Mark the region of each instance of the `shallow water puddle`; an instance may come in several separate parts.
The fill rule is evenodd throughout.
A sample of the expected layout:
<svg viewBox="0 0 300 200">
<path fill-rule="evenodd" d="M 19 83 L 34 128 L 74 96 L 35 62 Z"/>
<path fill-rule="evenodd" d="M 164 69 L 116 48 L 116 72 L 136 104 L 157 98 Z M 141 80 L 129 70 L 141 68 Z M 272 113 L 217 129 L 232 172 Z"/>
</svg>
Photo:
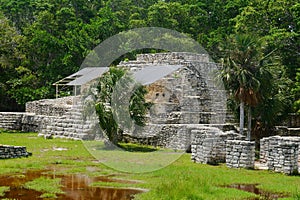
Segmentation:
<svg viewBox="0 0 300 200">
<path fill-rule="evenodd" d="M 258 200 L 262 198 L 266 200 L 275 200 L 279 198 L 287 197 L 288 196 L 283 194 L 277 193 L 275 193 L 267 192 L 257 187 L 259 185 L 257 184 L 233 184 L 225 187 L 241 190 L 248 192 L 250 192 L 258 195 L 261 197 L 250 199 L 253 200 Z"/>
<path fill-rule="evenodd" d="M 57 200 L 84 200 L 82 199 L 95 200 L 103 199 L 108 200 L 128 200 L 133 199 L 133 195 L 140 193 L 145 192 L 145 190 L 139 189 L 123 188 L 119 188 L 91 187 L 89 185 L 96 181 L 108 182 L 129 183 L 133 184 L 137 182 L 133 181 L 129 181 L 125 180 L 113 179 L 108 176 L 93 177 L 89 177 L 85 175 L 76 174 L 68 175 L 62 175 L 48 174 L 45 172 L 50 172 L 45 170 L 46 171 L 28 171 L 25 173 L 20 175 L 0 176 L 0 186 L 10 186 L 10 191 L 5 194 L 4 198 L 9 198 L 21 200 L 38 199 L 42 193 L 36 191 L 23 188 L 23 186 L 26 182 L 31 181 L 42 176 L 50 178 L 61 178 L 62 190 L 66 193 L 61 195 L 57 195 Z"/>
</svg>

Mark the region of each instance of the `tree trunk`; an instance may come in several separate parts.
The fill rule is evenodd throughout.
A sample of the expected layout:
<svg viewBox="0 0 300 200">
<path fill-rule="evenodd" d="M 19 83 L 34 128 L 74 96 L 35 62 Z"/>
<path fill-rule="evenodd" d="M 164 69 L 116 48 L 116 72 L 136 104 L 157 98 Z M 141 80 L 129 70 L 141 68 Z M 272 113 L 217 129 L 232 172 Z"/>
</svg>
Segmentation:
<svg viewBox="0 0 300 200">
<path fill-rule="evenodd" d="M 250 142 L 251 138 L 251 129 L 252 123 L 251 125 L 252 119 L 251 121 L 252 117 L 251 106 L 249 106 L 248 111 L 248 121 L 247 136 L 247 140 L 249 140 Z"/>
<path fill-rule="evenodd" d="M 240 128 L 239 133 L 242 134 L 243 134 L 244 124 L 244 103 L 245 102 L 241 101 L 240 106 Z"/>
</svg>

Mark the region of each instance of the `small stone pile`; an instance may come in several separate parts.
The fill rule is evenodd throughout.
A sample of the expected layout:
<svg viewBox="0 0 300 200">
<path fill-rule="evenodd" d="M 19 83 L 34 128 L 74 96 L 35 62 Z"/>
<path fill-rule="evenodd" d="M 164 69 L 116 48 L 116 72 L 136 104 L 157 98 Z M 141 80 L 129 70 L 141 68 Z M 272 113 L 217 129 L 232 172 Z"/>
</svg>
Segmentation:
<svg viewBox="0 0 300 200">
<path fill-rule="evenodd" d="M 255 156 L 255 142 L 238 140 L 229 140 L 227 141 L 226 152 L 226 165 L 231 168 L 245 168 L 252 169 L 254 168 Z"/>
<path fill-rule="evenodd" d="M 270 137 L 264 138 L 260 140 L 260 147 L 261 149 L 260 154 L 260 158 L 261 162 L 266 164 L 266 165 L 269 170 L 273 170 L 277 172 L 281 172 L 287 174 L 299 173 L 298 172 L 298 160 L 300 160 L 299 151 L 300 137 L 289 137 L 274 136 Z"/>
<path fill-rule="evenodd" d="M 226 145 L 229 140 L 239 139 L 243 139 L 245 137 L 233 131 L 228 131 L 224 132 L 217 128 L 211 127 L 206 127 L 205 129 L 199 130 L 193 130 L 192 133 L 192 138 L 193 136 L 191 148 L 192 154 L 192 160 L 193 160 L 198 163 L 211 164 L 224 163 L 226 160 Z"/>
<path fill-rule="evenodd" d="M 22 146 L 16 146 L 4 145 L 0 145 L 0 159 L 17 158 L 23 157 L 27 157 L 32 154 L 27 152 L 26 147 Z"/>
<path fill-rule="evenodd" d="M 269 155 L 269 152 L 277 146 L 281 144 L 282 143 L 290 142 L 291 143 L 295 143 L 299 145 L 300 145 L 300 137 L 288 136 L 283 137 L 281 136 L 273 136 L 269 137 L 266 137 L 261 139 L 260 142 L 260 160 L 262 163 L 266 163 L 268 159 Z M 300 162 L 300 149 L 298 155 L 298 159 Z"/>
<path fill-rule="evenodd" d="M 289 141 L 285 141 L 280 144 L 276 146 L 275 145 L 273 149 L 270 149 L 268 157 L 267 164 L 269 170 L 273 170 L 277 172 L 282 172 L 286 174 L 289 174 L 298 173 L 298 156 L 299 146 L 297 143 L 287 142 Z"/>
</svg>

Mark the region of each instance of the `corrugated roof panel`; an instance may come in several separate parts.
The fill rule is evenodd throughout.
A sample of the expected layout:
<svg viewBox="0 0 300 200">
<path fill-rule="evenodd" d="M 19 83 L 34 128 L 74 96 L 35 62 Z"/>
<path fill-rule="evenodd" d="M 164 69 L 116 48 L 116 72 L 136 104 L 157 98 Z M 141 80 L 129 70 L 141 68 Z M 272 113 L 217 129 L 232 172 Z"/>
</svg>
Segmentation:
<svg viewBox="0 0 300 200">
<path fill-rule="evenodd" d="M 88 67 L 84 68 L 69 76 L 80 76 L 90 73 L 92 71 L 97 70 L 98 67 Z"/>
<path fill-rule="evenodd" d="M 133 75 L 136 81 L 142 84 L 143 85 L 148 85 L 155 82 L 172 73 L 182 67 L 184 67 L 181 65 L 155 65 L 157 66 L 152 66 L 146 67 L 134 73 Z"/>
<path fill-rule="evenodd" d="M 99 77 L 109 69 L 108 67 L 86 67 L 88 68 L 84 68 L 81 70 L 70 76 L 80 76 L 76 78 L 72 81 L 66 84 L 67 85 L 83 85 L 89 82 L 90 81 L 95 79 Z"/>
<path fill-rule="evenodd" d="M 142 69 L 138 71 L 133 74 L 135 80 L 143 85 L 148 85 L 155 82 L 168 75 L 172 73 L 182 67 L 182 65 L 157 65 L 155 66 L 149 66 Z M 103 73 L 107 72 L 109 68 L 107 67 L 86 67 L 71 75 L 55 83 L 56 84 L 73 85 L 83 85 L 94 79 L 100 77 Z"/>
</svg>

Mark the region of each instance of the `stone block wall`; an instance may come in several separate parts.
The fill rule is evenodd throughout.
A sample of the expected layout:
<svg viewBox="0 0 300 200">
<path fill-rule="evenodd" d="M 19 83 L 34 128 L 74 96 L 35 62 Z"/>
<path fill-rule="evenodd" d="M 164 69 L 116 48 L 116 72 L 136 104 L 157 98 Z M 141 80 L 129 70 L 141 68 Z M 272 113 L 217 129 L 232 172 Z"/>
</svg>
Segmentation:
<svg viewBox="0 0 300 200">
<path fill-rule="evenodd" d="M 48 116 L 40 115 L 36 115 L 33 113 L 16 113 L 4 112 L 0 112 L 0 128 L 7 130 L 12 130 L 28 132 L 38 132 L 40 129 L 42 124 L 46 122 L 48 118 Z"/>
<path fill-rule="evenodd" d="M 132 134 L 132 133 L 125 134 L 123 141 L 126 142 L 139 143 L 144 144 L 173 149 L 180 150 L 186 150 L 190 147 L 191 143 L 191 134 L 192 130 L 206 128 L 200 124 L 147 124 L 146 126 L 141 128 L 141 130 L 137 130 L 137 132 Z"/>
<path fill-rule="evenodd" d="M 165 53 L 147 54 L 141 54 L 137 55 L 137 61 L 140 62 L 157 64 L 159 63 L 163 63 L 167 61 L 185 60 L 189 61 L 193 61 L 195 60 L 203 62 L 209 62 L 209 58 L 207 54 L 200 54 L 184 52 L 172 52 L 170 53 Z"/>
<path fill-rule="evenodd" d="M 0 159 L 17 158 L 30 156 L 28 155 L 31 155 L 27 152 L 26 147 L 22 146 L 14 146 L 4 145 L 0 145 Z"/>
<path fill-rule="evenodd" d="M 75 100 L 73 96 L 68 96 L 70 97 L 66 97 L 54 99 L 44 99 L 36 101 L 28 102 L 26 104 L 26 113 L 34 113 L 37 115 L 56 116 L 61 116 L 65 114 L 73 105 L 73 103 Z"/>
<path fill-rule="evenodd" d="M 14 130 L 28 132 L 38 132 L 39 136 L 65 138 L 82 140 L 95 138 L 95 134 L 99 132 L 98 122 L 98 118 L 94 120 L 95 116 L 89 116 L 84 119 L 83 112 L 82 103 L 79 95 L 78 97 L 67 97 L 55 99 L 45 99 L 37 101 L 29 102 L 26 105 L 26 112 L 22 113 L 0 113 L 0 128 L 8 130 Z"/>
<path fill-rule="evenodd" d="M 283 143 L 287 143 L 287 142 L 299 144 L 300 146 L 300 137 L 290 136 L 272 136 L 270 137 L 266 137 L 261 139 L 260 142 L 260 162 L 265 163 L 267 162 L 269 155 L 269 153 L 270 151 Z M 298 159 L 300 162 L 300 149 L 298 155 L 299 153 Z"/>
<path fill-rule="evenodd" d="M 22 130 L 22 119 L 24 115 L 24 113 L 20 113 L 6 112 L 1 112 L 0 115 L 0 128 L 10 130 Z"/>
<path fill-rule="evenodd" d="M 299 166 L 298 162 L 300 161 L 300 151 L 299 147 L 300 143 L 300 137 L 292 137 L 284 136 L 286 137 L 276 136 L 272 136 L 270 137 L 262 138 L 260 141 L 260 161 L 266 165 L 269 170 L 273 170 L 278 172 L 282 172 L 286 174 L 291 174 L 297 172 Z"/>
<path fill-rule="evenodd" d="M 126 142 L 145 144 L 150 145 L 168 148 L 179 150 L 185 150 L 190 151 L 194 139 L 194 135 L 200 135 L 204 134 L 204 130 L 211 129 L 217 131 L 226 131 L 225 135 L 231 138 L 231 134 L 235 135 L 234 131 L 228 131 L 230 130 L 234 130 L 234 126 L 231 125 L 213 124 L 208 125 L 200 124 L 148 124 L 140 130 L 135 133 L 124 133 L 123 141 Z"/>
<path fill-rule="evenodd" d="M 267 166 L 269 170 L 273 170 L 277 172 L 284 172 L 282 173 L 289 174 L 298 173 L 298 160 L 299 148 L 299 144 L 298 144 L 294 142 L 285 141 L 275 146 L 271 149 L 269 149 L 269 151 L 267 159 Z"/>
<path fill-rule="evenodd" d="M 89 96 L 77 96 L 75 100 L 75 104 L 70 107 L 67 112 L 60 116 L 48 116 L 48 118 L 41 128 L 38 135 L 47 138 L 51 137 L 56 138 L 62 138 L 80 140 L 93 140 L 96 136 L 101 137 L 99 124 L 98 117 L 95 112 L 89 112 L 92 107 L 94 110 L 94 103 Z"/>
<path fill-rule="evenodd" d="M 0 128 L 8 130 L 13 130 L 29 132 L 39 132 L 41 128 L 45 123 L 49 122 L 49 120 L 52 116 L 59 117 L 64 115 L 72 109 L 75 98 L 73 97 L 62 97 L 64 98 L 52 99 L 45 99 L 36 101 L 28 102 L 26 104 L 26 112 L 21 112 L 17 113 L 11 112 L 0 112 Z"/>
<path fill-rule="evenodd" d="M 208 128 L 204 128 L 201 130 L 193 130 L 192 133 L 192 146 L 191 144 L 192 160 L 193 160 L 198 163 L 210 164 L 225 163 L 226 159 L 226 150 L 227 142 L 231 140 L 239 139 L 243 139 L 245 137 L 233 131 L 228 131 L 224 132 L 217 128 L 211 127 L 206 127 Z"/>
<path fill-rule="evenodd" d="M 226 146 L 226 165 L 231 168 L 245 168 L 252 169 L 254 168 L 255 156 L 255 142 L 240 140 L 228 140 Z"/>
<path fill-rule="evenodd" d="M 21 131 L 26 132 L 39 132 L 44 124 L 48 122 L 49 116 L 41 115 L 37 115 L 33 113 L 24 113 L 23 118 L 22 116 L 21 127 Z"/>
</svg>

